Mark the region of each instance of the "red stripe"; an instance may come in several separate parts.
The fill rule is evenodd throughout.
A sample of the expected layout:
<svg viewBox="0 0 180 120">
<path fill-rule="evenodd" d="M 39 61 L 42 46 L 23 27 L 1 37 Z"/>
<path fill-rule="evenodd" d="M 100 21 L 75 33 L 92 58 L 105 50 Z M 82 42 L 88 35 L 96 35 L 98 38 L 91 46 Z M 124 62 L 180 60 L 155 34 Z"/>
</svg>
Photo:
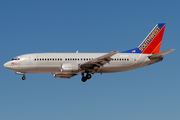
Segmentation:
<svg viewBox="0 0 180 120">
<path fill-rule="evenodd" d="M 165 24 L 161 30 L 151 42 L 147 47 L 142 53 L 145 54 L 151 54 L 159 44 L 162 40 L 163 35 L 165 27 Z M 160 49 L 160 48 L 161 47 L 157 48 Z M 156 52 L 157 52 L 157 51 L 156 50 Z"/>
</svg>

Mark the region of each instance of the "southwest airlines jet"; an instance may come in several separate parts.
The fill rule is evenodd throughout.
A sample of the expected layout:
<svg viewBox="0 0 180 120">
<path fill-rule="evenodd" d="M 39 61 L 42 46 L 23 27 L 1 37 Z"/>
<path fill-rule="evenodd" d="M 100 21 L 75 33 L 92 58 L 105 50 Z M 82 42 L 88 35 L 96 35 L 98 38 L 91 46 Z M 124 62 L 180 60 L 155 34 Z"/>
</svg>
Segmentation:
<svg viewBox="0 0 180 120">
<path fill-rule="evenodd" d="M 163 35 L 165 27 L 165 23 L 158 23 L 153 29 L 139 46 L 133 49 L 128 50 L 123 52 L 115 51 L 108 53 L 78 53 L 78 51 L 75 53 L 41 53 L 27 54 L 15 57 L 10 61 L 4 64 L 4 67 L 11 70 L 16 72 L 16 74 L 18 74 L 23 75 L 22 80 L 26 80 L 25 73 L 52 73 L 55 78 L 70 78 L 80 73 L 82 74 L 82 79 L 80 79 L 84 82 L 91 78 L 93 73 L 101 73 L 99 74 L 105 73 L 120 72 L 134 69 L 146 66 L 162 61 L 164 56 L 169 53 L 175 50 L 173 49 L 162 52 L 159 52 L 160 50 Z"/>
</svg>

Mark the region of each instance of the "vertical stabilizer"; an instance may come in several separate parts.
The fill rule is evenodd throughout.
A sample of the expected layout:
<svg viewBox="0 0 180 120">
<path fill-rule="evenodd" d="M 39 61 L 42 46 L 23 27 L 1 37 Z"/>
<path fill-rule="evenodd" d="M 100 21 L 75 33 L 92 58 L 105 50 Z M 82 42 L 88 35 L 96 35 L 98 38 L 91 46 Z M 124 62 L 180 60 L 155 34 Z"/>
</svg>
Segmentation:
<svg viewBox="0 0 180 120">
<path fill-rule="evenodd" d="M 122 53 L 135 53 L 150 54 L 154 54 L 159 53 L 161 45 L 162 40 L 165 27 L 165 23 L 160 23 L 156 25 L 153 29 L 144 40 L 138 47 L 124 52 Z"/>
</svg>

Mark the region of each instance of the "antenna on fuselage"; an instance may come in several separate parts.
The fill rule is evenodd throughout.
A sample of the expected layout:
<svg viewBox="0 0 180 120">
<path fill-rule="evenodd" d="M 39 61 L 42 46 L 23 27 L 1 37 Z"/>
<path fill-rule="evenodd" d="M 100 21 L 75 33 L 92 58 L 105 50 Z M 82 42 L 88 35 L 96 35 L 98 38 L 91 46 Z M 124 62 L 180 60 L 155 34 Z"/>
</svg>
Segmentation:
<svg viewBox="0 0 180 120">
<path fill-rule="evenodd" d="M 75 52 L 78 53 L 78 50 Z"/>
</svg>

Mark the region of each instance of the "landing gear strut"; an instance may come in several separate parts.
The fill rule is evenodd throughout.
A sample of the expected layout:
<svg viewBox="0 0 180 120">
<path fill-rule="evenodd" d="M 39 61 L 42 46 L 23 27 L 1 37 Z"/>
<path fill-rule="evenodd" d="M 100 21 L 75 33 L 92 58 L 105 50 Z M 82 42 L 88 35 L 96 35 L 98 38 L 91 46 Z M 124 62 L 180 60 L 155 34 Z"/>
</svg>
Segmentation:
<svg viewBox="0 0 180 120">
<path fill-rule="evenodd" d="M 93 76 L 91 74 L 87 73 L 85 77 L 83 72 L 82 75 L 82 80 L 81 78 L 82 82 L 86 82 L 87 80 L 88 79 L 89 79 Z"/>
<path fill-rule="evenodd" d="M 26 73 L 20 72 L 14 72 L 19 75 L 23 75 L 22 80 L 25 80 L 26 79 L 25 74 Z"/>
</svg>

